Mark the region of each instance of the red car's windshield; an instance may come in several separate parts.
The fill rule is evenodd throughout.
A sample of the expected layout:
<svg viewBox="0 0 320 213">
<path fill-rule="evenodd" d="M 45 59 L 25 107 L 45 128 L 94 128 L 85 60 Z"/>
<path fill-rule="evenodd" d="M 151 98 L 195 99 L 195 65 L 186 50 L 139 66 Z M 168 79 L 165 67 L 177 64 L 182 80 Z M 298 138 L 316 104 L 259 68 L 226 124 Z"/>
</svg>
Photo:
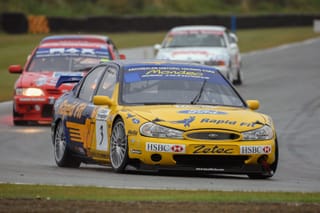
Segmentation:
<svg viewBox="0 0 320 213">
<path fill-rule="evenodd" d="M 98 64 L 102 59 L 107 60 L 111 60 L 111 55 L 108 49 L 78 48 L 39 48 L 35 53 L 28 66 L 27 71 L 30 72 L 53 71 L 69 72 L 72 71 L 87 71 L 92 67 Z"/>
</svg>

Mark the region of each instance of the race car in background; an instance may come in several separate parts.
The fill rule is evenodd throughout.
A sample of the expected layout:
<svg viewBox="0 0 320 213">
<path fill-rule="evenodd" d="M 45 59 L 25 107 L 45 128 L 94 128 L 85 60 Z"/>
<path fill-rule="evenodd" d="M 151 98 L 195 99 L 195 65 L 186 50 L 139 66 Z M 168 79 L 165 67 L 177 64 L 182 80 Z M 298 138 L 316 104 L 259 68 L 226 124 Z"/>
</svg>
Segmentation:
<svg viewBox="0 0 320 213">
<path fill-rule="evenodd" d="M 247 175 L 251 178 L 270 178 L 275 174 L 278 162 L 278 147 L 276 133 L 271 117 L 255 111 L 259 106 L 259 102 L 255 100 L 244 101 L 229 81 L 216 69 L 210 66 L 173 61 L 153 60 L 134 61 L 122 60 L 99 64 L 94 68 L 70 91 L 61 96 L 55 103 L 51 131 L 55 163 L 60 167 L 78 167 L 83 163 L 89 164 L 110 165 L 115 172 L 124 172 L 130 169 L 159 171 L 163 170 L 186 171 L 205 173 L 226 173 Z M 61 76 L 56 86 L 73 81 L 72 76 Z"/>
<path fill-rule="evenodd" d="M 75 75 L 81 78 L 93 67 L 101 62 L 101 60 L 106 61 L 125 58 L 125 56 L 118 53 L 114 45 L 107 44 L 107 40 L 103 40 L 104 36 L 98 36 L 90 35 L 84 36 L 74 35 L 64 36 L 50 36 L 42 40 L 38 46 L 34 49 L 32 53 L 28 58 L 24 68 L 20 65 L 13 65 L 9 66 L 9 72 L 20 74 L 14 86 L 13 109 L 13 121 L 14 125 L 24 125 L 35 122 L 41 124 L 49 124 L 52 119 L 52 111 L 53 105 L 56 99 L 65 92 L 71 90 L 74 84 L 65 84 L 58 88 L 55 88 L 56 80 L 62 75 Z"/>
<path fill-rule="evenodd" d="M 110 49 L 110 53 L 112 54 L 112 58 L 119 59 L 124 59 L 127 57 L 123 54 L 120 54 L 118 49 L 115 44 L 111 39 L 111 38 L 107 36 L 97 35 L 88 35 L 72 34 L 70 34 L 65 35 L 56 35 L 48 36 L 42 39 L 40 43 L 40 44 L 49 43 L 64 42 L 64 43 L 68 42 L 72 42 L 91 43 L 97 43 L 108 44 L 108 45 Z"/>
<path fill-rule="evenodd" d="M 222 74 L 228 78 L 233 84 L 238 85 L 242 84 L 241 59 L 240 51 L 237 43 L 238 39 L 236 35 L 228 30 L 226 27 L 220 26 L 180 26 L 172 28 L 167 34 L 161 45 L 157 43 L 154 47 L 156 52 L 155 59 L 178 60 L 184 60 L 190 62 L 194 62 L 207 65 L 212 66 L 220 70 Z"/>
</svg>

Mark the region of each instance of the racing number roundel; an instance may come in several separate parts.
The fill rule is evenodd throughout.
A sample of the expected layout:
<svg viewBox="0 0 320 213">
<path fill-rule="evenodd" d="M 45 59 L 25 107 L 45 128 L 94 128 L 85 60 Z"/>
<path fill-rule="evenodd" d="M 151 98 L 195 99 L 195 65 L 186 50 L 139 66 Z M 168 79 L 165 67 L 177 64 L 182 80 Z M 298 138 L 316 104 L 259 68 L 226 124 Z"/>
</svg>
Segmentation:
<svg viewBox="0 0 320 213">
<path fill-rule="evenodd" d="M 97 113 L 96 118 L 96 149 L 99 150 L 104 151 L 108 151 L 108 144 L 107 125 L 107 117 L 110 111 L 109 109 L 101 108 L 100 108 Z"/>
</svg>

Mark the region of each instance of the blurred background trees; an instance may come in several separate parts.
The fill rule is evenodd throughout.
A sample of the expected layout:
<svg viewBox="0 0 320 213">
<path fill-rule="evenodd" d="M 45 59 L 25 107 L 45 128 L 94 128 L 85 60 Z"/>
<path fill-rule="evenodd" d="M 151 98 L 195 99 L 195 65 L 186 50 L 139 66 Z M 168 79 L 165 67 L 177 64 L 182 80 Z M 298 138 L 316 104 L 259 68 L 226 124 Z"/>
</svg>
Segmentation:
<svg viewBox="0 0 320 213">
<path fill-rule="evenodd" d="M 241 15 L 242 14 L 282 14 L 299 13 L 303 14 L 310 13 L 320 13 L 320 0 L 53 0 L 0 0 L 0 13 L 9 12 L 22 12 L 28 14 L 38 15 L 74 17 L 89 16 L 124 15 L 182 15 L 229 14 Z"/>
</svg>

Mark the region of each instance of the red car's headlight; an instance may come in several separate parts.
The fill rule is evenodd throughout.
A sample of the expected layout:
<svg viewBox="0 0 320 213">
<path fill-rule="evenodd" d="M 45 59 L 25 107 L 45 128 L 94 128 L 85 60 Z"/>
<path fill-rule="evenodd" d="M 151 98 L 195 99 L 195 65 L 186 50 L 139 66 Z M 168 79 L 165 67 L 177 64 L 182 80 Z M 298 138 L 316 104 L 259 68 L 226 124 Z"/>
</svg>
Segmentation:
<svg viewBox="0 0 320 213">
<path fill-rule="evenodd" d="M 44 92 L 41 89 L 37 88 L 17 88 L 16 91 L 16 95 L 32 96 L 44 96 Z"/>
</svg>

